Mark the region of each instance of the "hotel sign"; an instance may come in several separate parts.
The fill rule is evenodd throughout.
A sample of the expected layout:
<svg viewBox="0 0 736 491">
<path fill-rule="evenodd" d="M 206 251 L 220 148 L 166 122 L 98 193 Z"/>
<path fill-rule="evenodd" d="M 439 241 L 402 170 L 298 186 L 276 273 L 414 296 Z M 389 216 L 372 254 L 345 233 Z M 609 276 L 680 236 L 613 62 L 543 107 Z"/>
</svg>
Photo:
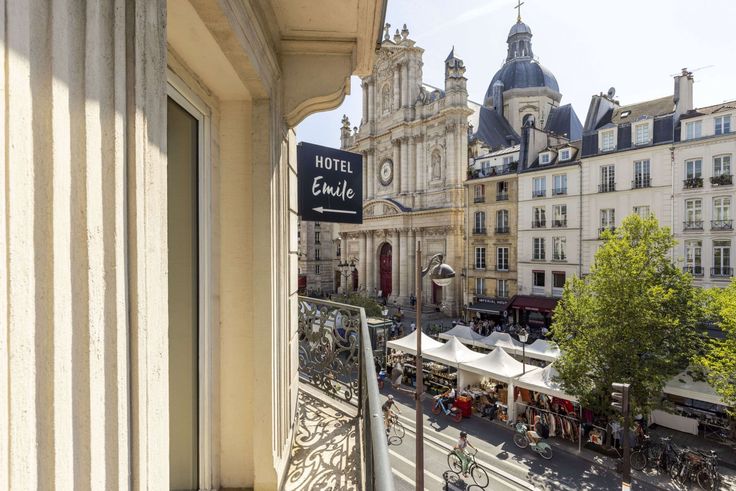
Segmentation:
<svg viewBox="0 0 736 491">
<path fill-rule="evenodd" d="M 308 143 L 302 142 L 297 145 L 298 195 L 299 214 L 303 220 L 362 224 L 362 155 Z"/>
</svg>

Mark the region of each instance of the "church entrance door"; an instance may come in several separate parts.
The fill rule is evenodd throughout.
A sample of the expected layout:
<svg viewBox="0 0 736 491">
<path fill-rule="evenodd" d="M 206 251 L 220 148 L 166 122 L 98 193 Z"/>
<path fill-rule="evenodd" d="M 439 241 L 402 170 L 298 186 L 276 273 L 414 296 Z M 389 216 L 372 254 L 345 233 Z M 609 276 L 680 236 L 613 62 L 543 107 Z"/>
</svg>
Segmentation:
<svg viewBox="0 0 736 491">
<path fill-rule="evenodd" d="M 382 292 L 382 296 L 387 298 L 392 292 L 392 247 L 389 243 L 384 243 L 380 251 L 380 288 Z"/>
</svg>

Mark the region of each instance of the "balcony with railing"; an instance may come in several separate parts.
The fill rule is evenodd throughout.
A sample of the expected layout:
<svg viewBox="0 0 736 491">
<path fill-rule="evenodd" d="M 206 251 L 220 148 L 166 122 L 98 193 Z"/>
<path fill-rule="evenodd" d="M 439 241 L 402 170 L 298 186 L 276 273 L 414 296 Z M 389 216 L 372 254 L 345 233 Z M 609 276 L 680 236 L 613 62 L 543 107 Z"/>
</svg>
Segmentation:
<svg viewBox="0 0 736 491">
<path fill-rule="evenodd" d="M 498 234 L 509 234 L 510 232 L 510 227 L 508 226 L 497 226 L 495 229 L 495 233 Z"/>
<path fill-rule="evenodd" d="M 496 195 L 496 201 L 507 201 L 509 198 L 509 193 L 507 192 L 498 192 Z"/>
<path fill-rule="evenodd" d="M 532 223 L 532 228 L 546 228 L 546 220 L 541 220 L 537 219 L 539 220 L 533 220 Z"/>
<path fill-rule="evenodd" d="M 552 195 L 554 196 L 563 195 L 567 195 L 567 187 L 562 187 L 558 188 L 553 188 L 552 191 Z"/>
<path fill-rule="evenodd" d="M 474 196 L 474 203 L 485 203 L 485 196 L 483 195 L 477 195 L 479 196 Z"/>
<path fill-rule="evenodd" d="M 616 188 L 615 182 L 605 182 L 607 183 L 603 183 L 599 184 L 598 188 L 598 192 L 601 193 L 613 192 L 617 189 Z"/>
<path fill-rule="evenodd" d="M 567 219 L 561 220 L 556 219 L 552 221 L 552 227 L 555 228 L 566 228 L 567 226 Z"/>
<path fill-rule="evenodd" d="M 651 176 L 637 176 L 632 182 L 632 189 L 636 189 L 647 188 L 651 187 Z"/>
<path fill-rule="evenodd" d="M 716 186 L 732 185 L 733 183 L 732 174 L 721 174 L 714 176 L 710 177 L 710 181 L 711 185 Z"/>
<path fill-rule="evenodd" d="M 683 230 L 686 231 L 703 230 L 703 220 L 691 220 L 689 221 L 684 221 L 683 224 Z"/>
<path fill-rule="evenodd" d="M 598 230 L 598 238 L 603 240 L 605 232 L 609 231 L 612 233 L 616 232 L 615 231 L 615 226 L 603 226 L 605 227 L 600 227 Z"/>
<path fill-rule="evenodd" d="M 683 266 L 683 272 L 688 273 L 695 277 L 702 277 L 704 274 L 704 270 L 703 266 L 699 265 L 685 265 L 687 266 Z"/>
<path fill-rule="evenodd" d="M 725 266 L 715 266 L 717 267 L 712 267 L 710 272 L 710 276 L 714 278 L 731 278 L 733 275 L 733 268 Z"/>
<path fill-rule="evenodd" d="M 688 178 L 683 180 L 683 188 L 686 189 L 693 189 L 702 188 L 703 186 L 703 178 L 701 177 L 691 177 L 693 178 Z"/>
<path fill-rule="evenodd" d="M 384 429 L 375 368 L 374 354 L 363 308 L 299 296 L 299 365 L 300 387 L 296 430 L 284 490 L 310 489 L 393 490 L 394 484 Z"/>
<path fill-rule="evenodd" d="M 533 189 L 532 192 L 532 197 L 534 198 L 545 197 L 546 195 L 546 190 L 544 189 Z"/>
<path fill-rule="evenodd" d="M 474 227 L 472 231 L 473 235 L 486 235 L 487 233 L 487 229 L 484 227 Z"/>
<path fill-rule="evenodd" d="M 518 163 L 512 162 L 505 165 L 499 165 L 483 168 L 478 168 L 472 165 L 468 168 L 467 175 L 467 180 L 481 179 L 491 177 L 500 176 L 517 172 Z"/>
<path fill-rule="evenodd" d="M 733 220 L 711 220 L 711 231 L 733 231 Z"/>
</svg>

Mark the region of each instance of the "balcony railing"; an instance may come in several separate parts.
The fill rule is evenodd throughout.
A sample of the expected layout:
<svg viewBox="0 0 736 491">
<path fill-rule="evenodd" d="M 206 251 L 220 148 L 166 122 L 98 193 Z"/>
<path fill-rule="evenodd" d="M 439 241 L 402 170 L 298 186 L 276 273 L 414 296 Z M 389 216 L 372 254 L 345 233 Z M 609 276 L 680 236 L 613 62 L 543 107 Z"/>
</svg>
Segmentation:
<svg viewBox="0 0 736 491">
<path fill-rule="evenodd" d="M 733 276 L 733 268 L 729 267 L 719 266 L 717 267 L 712 267 L 710 272 L 711 277 L 722 278 L 728 278 Z"/>
<path fill-rule="evenodd" d="M 467 172 L 467 177 L 469 180 L 504 175 L 506 174 L 515 173 L 517 169 L 518 163 L 512 161 L 512 163 L 485 168 L 477 169 L 469 168 Z"/>
<path fill-rule="evenodd" d="M 719 175 L 710 177 L 710 181 L 711 185 L 718 186 L 729 185 L 733 184 L 732 174 L 721 174 Z"/>
<path fill-rule="evenodd" d="M 567 226 L 567 221 L 566 219 L 564 220 L 553 220 L 552 223 L 552 227 L 555 228 L 566 228 Z"/>
<path fill-rule="evenodd" d="M 362 451 L 351 453 L 358 457 L 358 489 L 393 491 L 394 485 L 383 421 L 376 374 L 376 361 L 384 365 L 382 349 L 378 360 L 374 360 L 374 352 L 367 326 L 365 311 L 359 307 L 305 297 L 299 297 L 299 371 L 302 382 L 312 386 L 325 396 L 325 402 L 331 397 L 356 408 L 355 422 L 358 429 L 354 433 Z M 305 469 L 294 469 L 294 476 L 312 483 L 304 483 L 304 489 L 312 489 L 323 481 L 325 469 L 320 469 L 320 461 L 327 468 L 334 465 L 331 456 L 324 457 L 325 452 L 335 453 L 334 449 L 320 447 L 314 451 L 314 460 L 305 464 Z M 295 438 L 301 446 L 308 444 L 310 439 Z M 341 448 L 337 453 L 347 453 L 349 449 Z M 313 431 L 306 433 L 313 438 Z"/>
<path fill-rule="evenodd" d="M 642 176 L 635 178 L 632 182 L 632 189 L 648 188 L 651 187 L 651 177 L 649 176 Z"/>
<path fill-rule="evenodd" d="M 495 229 L 495 233 L 498 234 L 507 234 L 510 232 L 510 228 L 507 226 L 497 226 Z"/>
<path fill-rule="evenodd" d="M 688 273 L 689 273 L 694 276 L 698 277 L 702 277 L 704 274 L 704 270 L 703 266 L 689 265 L 683 267 L 683 272 Z"/>
<path fill-rule="evenodd" d="M 546 190 L 544 189 L 536 189 L 532 191 L 532 196 L 533 198 L 544 197 L 546 196 Z"/>
<path fill-rule="evenodd" d="M 693 178 L 688 178 L 683 180 L 683 188 L 686 189 L 691 189 L 702 188 L 703 186 L 703 178 L 701 177 L 691 177 Z"/>
<path fill-rule="evenodd" d="M 711 220 L 711 231 L 733 231 L 733 220 Z"/>
<path fill-rule="evenodd" d="M 607 231 L 611 231 L 612 234 L 615 230 L 615 227 L 613 226 L 607 226 L 605 227 L 600 227 L 598 230 L 598 235 L 599 239 L 603 238 L 604 233 Z"/>
<path fill-rule="evenodd" d="M 474 203 L 484 203 L 485 201 L 485 196 L 475 196 L 474 199 Z"/>
<path fill-rule="evenodd" d="M 532 294 L 537 295 L 544 295 L 545 293 L 545 287 L 543 286 L 532 286 Z"/>
<path fill-rule="evenodd" d="M 607 182 L 609 183 L 605 183 L 599 184 L 598 188 L 598 192 L 600 193 L 613 192 L 616 190 L 615 182 Z"/>
<path fill-rule="evenodd" d="M 552 195 L 566 195 L 567 193 L 567 187 L 562 187 L 564 188 L 553 188 L 552 191 Z"/>
<path fill-rule="evenodd" d="M 509 195 L 508 192 L 501 192 L 496 194 L 496 201 L 505 201 L 509 199 Z"/>
<path fill-rule="evenodd" d="M 532 223 L 532 228 L 546 228 L 546 221 L 544 220 L 533 220 Z"/>
<path fill-rule="evenodd" d="M 703 230 L 703 221 L 701 220 L 690 220 L 692 221 L 687 221 L 683 222 L 683 230 L 687 231 L 690 230 Z"/>
<path fill-rule="evenodd" d="M 486 235 L 487 231 L 488 230 L 484 227 L 482 228 L 473 228 L 473 232 L 472 230 L 473 235 Z"/>
</svg>

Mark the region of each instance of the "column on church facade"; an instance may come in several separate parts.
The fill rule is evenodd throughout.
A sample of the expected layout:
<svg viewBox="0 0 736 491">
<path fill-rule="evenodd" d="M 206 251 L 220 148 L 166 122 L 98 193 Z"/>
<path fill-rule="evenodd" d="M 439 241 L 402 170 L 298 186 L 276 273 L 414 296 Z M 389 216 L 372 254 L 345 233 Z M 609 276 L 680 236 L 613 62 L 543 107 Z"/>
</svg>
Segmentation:
<svg viewBox="0 0 736 491">
<path fill-rule="evenodd" d="M 407 229 L 401 229 L 399 233 L 400 237 L 400 244 L 401 248 L 400 253 L 400 258 L 399 291 L 399 296 L 404 302 L 408 297 L 409 292 L 408 289 L 408 274 L 409 270 L 408 263 L 408 250 Z"/>
<path fill-rule="evenodd" d="M 446 184 L 454 184 L 458 183 L 457 174 L 458 163 L 455 157 L 456 140 L 455 133 L 456 124 L 453 122 L 449 122 L 446 127 L 446 149 L 445 160 Z"/>
<path fill-rule="evenodd" d="M 373 80 L 369 78 L 368 87 L 368 120 L 369 122 L 373 122 L 375 118 L 375 84 Z"/>
<path fill-rule="evenodd" d="M 407 267 L 408 271 L 408 293 L 416 295 L 415 279 L 416 273 L 416 229 L 413 228 L 408 230 L 407 239 L 407 245 L 406 245 L 408 257 Z"/>
<path fill-rule="evenodd" d="M 415 191 L 420 191 L 425 189 L 424 174 L 424 152 L 424 138 L 421 136 L 416 137 L 417 142 L 416 155 L 416 167 L 415 172 L 416 178 Z"/>
<path fill-rule="evenodd" d="M 363 98 L 362 103 L 363 101 L 362 108 L 362 123 L 368 122 L 368 96 L 369 86 L 368 82 L 364 80 L 362 83 L 362 94 Z"/>
<path fill-rule="evenodd" d="M 409 137 L 408 144 L 408 159 L 407 184 L 407 191 L 411 193 L 415 192 L 416 186 L 416 141 L 414 137 Z"/>
<path fill-rule="evenodd" d="M 363 157 L 363 167 L 362 180 L 362 184 L 363 200 L 367 199 L 368 193 L 369 182 L 368 178 L 370 165 L 368 152 L 364 151 L 361 153 Z"/>
<path fill-rule="evenodd" d="M 409 162 L 408 151 L 410 143 L 408 137 L 403 137 L 401 140 L 401 150 L 400 154 L 401 162 L 401 170 L 399 174 L 400 180 L 400 189 L 401 193 L 405 193 L 408 191 L 409 171 Z"/>
<path fill-rule="evenodd" d="M 366 236 L 364 232 L 360 232 L 358 235 L 359 251 L 358 264 L 356 265 L 358 273 L 358 285 L 359 291 L 361 286 L 365 287 L 366 283 L 365 279 L 366 277 Z"/>
<path fill-rule="evenodd" d="M 392 186 L 393 190 L 393 194 L 398 194 L 399 192 L 400 171 L 401 163 L 401 141 L 398 139 L 392 141 L 393 147 L 393 168 L 394 174 Z"/>
<path fill-rule="evenodd" d="M 401 248 L 399 232 L 396 230 L 391 231 L 392 245 L 392 297 L 396 298 L 399 294 L 399 272 L 400 268 L 399 264 L 400 252 Z"/>
<path fill-rule="evenodd" d="M 369 296 L 374 296 L 376 273 L 375 274 L 376 252 L 374 249 L 373 231 L 365 231 L 366 237 L 366 249 L 365 253 L 366 275 L 365 279 L 366 291 Z"/>
<path fill-rule="evenodd" d="M 367 168 L 366 185 L 367 183 L 364 199 L 373 199 L 375 192 L 374 188 L 375 186 L 375 155 L 373 149 L 369 149 L 367 152 Z"/>
<path fill-rule="evenodd" d="M 401 91 L 400 76 L 401 64 L 394 65 L 393 90 L 393 109 L 396 110 L 401 106 Z"/>
<path fill-rule="evenodd" d="M 409 106 L 408 95 L 408 76 L 407 61 L 401 65 L 401 107 L 405 107 Z"/>
</svg>

